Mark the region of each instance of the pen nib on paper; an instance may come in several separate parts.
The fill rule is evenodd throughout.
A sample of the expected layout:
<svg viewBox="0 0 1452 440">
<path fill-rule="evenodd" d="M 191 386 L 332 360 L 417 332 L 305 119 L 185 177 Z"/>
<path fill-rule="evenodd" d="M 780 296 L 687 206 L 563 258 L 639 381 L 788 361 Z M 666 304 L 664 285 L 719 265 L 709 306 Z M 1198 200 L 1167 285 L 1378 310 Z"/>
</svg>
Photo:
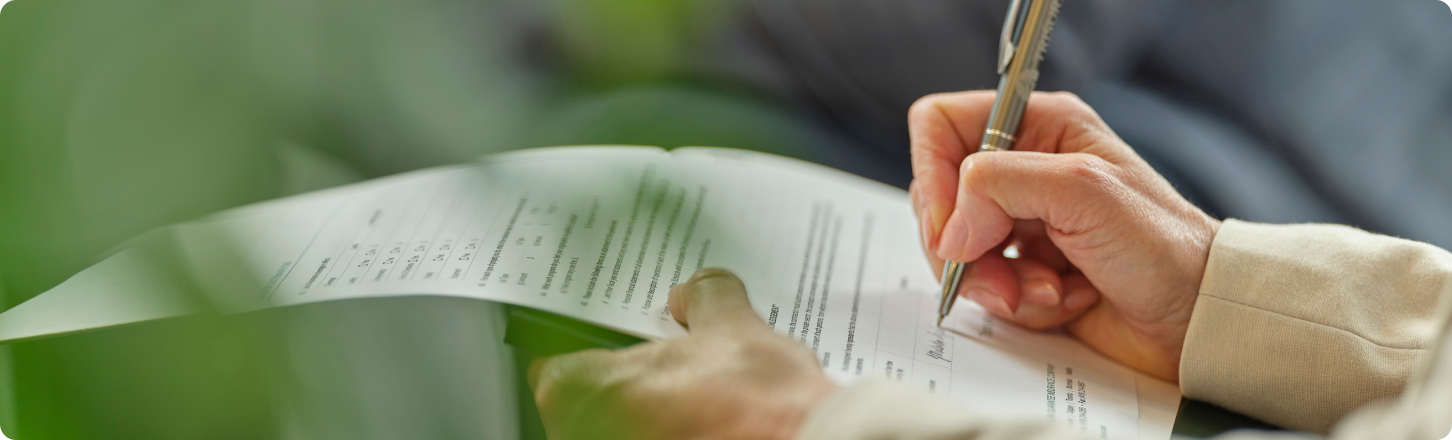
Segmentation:
<svg viewBox="0 0 1452 440">
<path fill-rule="evenodd" d="M 940 315 L 937 320 L 936 325 L 936 326 L 941 328 L 944 317 Z"/>
</svg>

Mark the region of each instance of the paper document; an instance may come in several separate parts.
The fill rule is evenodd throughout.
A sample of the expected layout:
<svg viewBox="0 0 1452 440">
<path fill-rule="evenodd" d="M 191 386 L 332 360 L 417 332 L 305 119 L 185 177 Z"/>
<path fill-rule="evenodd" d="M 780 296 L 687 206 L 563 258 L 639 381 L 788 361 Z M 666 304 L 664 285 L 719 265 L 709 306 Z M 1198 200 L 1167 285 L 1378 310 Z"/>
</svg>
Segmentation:
<svg viewBox="0 0 1452 440">
<path fill-rule="evenodd" d="M 885 377 L 953 398 L 980 412 L 1008 417 L 1040 418 L 1098 438 L 1139 438 L 1140 414 L 1136 373 L 1061 335 L 1026 332 L 988 317 L 980 308 L 964 300 L 939 329 L 934 325 L 938 288 L 920 249 L 916 222 L 904 191 L 823 167 L 760 153 L 708 148 L 574 147 L 530 150 L 491 156 L 476 164 L 420 171 L 238 209 L 173 228 L 197 278 L 225 310 L 236 312 L 338 299 L 409 295 L 447 295 L 499 301 L 562 314 L 648 338 L 667 338 L 685 333 L 665 309 L 669 288 L 706 266 L 728 267 L 746 283 L 753 307 L 774 329 L 807 345 L 830 377 L 843 384 L 869 377 Z M 1158 414 L 1173 413 L 1173 408 L 1152 408 Z"/>
</svg>

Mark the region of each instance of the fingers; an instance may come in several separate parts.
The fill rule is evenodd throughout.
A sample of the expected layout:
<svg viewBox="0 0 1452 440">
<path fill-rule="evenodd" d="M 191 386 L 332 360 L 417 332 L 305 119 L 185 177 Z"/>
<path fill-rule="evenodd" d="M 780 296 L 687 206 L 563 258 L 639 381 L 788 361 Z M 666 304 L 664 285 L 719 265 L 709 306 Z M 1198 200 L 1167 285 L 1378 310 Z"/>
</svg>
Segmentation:
<svg viewBox="0 0 1452 440">
<path fill-rule="evenodd" d="M 1028 305 L 1047 307 L 1057 306 L 1061 301 L 1061 294 L 1064 290 L 1059 274 L 1041 263 L 1033 260 L 1004 258 L 999 252 L 993 252 L 969 264 L 959 288 L 960 296 L 975 301 L 997 316 L 1010 318 L 1019 313 L 1021 306 Z"/>
<path fill-rule="evenodd" d="M 1060 327 L 1077 319 L 1094 306 L 1100 298 L 1099 293 L 1082 274 L 1075 272 L 1063 276 L 1048 270 L 1046 266 L 1032 261 L 1007 259 L 992 254 L 973 263 L 973 268 L 962 282 L 961 295 L 981 305 L 992 315 L 1032 330 L 1041 330 Z M 1035 298 L 1027 286 L 1043 281 L 1061 292 L 1056 298 Z"/>
<path fill-rule="evenodd" d="M 1064 257 L 1049 241 L 1040 222 L 1019 221 L 1012 236 L 967 266 L 959 287 L 959 296 L 978 303 L 991 314 L 1030 329 L 1039 330 L 1058 327 L 1075 320 L 1099 300 L 1099 293 L 1082 274 L 1068 265 Z M 1020 248 L 1020 258 L 1003 257 L 1004 250 L 1011 242 Z M 941 273 L 944 260 L 929 255 L 934 274 Z M 1036 241 L 1043 241 L 1047 247 L 1034 250 Z"/>
<path fill-rule="evenodd" d="M 914 180 L 910 187 L 915 215 L 919 217 L 923 247 L 930 253 L 937 252 L 947 219 L 956 206 L 960 180 L 959 171 L 964 158 L 978 149 L 996 93 L 992 91 L 971 91 L 930 95 L 919 100 L 909 109 L 909 123 Z M 1082 152 L 1097 155 L 1117 163 L 1133 155 L 1089 106 L 1073 94 L 1036 92 L 1031 95 L 1021 123 L 1015 150 L 1054 153 Z"/>
<path fill-rule="evenodd" d="M 1054 153 L 1082 152 L 1100 142 L 1096 135 L 1114 135 L 1093 109 L 1075 94 L 1064 92 L 1034 92 L 1026 105 L 1013 149 L 1017 151 L 1032 151 Z M 996 92 L 991 90 L 981 90 L 929 95 L 917 101 L 909 111 L 910 136 L 924 136 L 924 147 L 945 147 L 939 153 L 953 153 L 952 143 L 937 141 L 951 141 L 955 139 L 964 147 L 964 155 L 977 151 L 989 117 Z M 920 151 L 912 150 L 915 156 Z"/>
<path fill-rule="evenodd" d="M 923 245 L 930 253 L 936 250 L 936 240 L 943 224 L 952 210 L 958 183 L 958 166 L 967 155 L 976 150 L 996 91 L 975 91 L 959 93 L 931 95 L 917 101 L 909 110 L 910 147 L 914 177 L 910 189 L 915 213 L 920 218 Z M 955 115 L 951 117 L 946 109 L 952 103 Z"/>
<path fill-rule="evenodd" d="M 1019 258 L 1008 258 L 1003 256 L 1004 250 L 1011 242 L 1023 246 L 1016 232 L 1014 237 L 1005 241 L 977 260 L 967 266 L 959 287 L 960 296 L 973 300 L 999 315 L 1011 317 L 1022 303 L 1046 306 L 1056 306 L 1061 301 L 1063 289 L 1059 271 L 1030 255 L 1024 255 Z M 934 269 L 933 273 L 940 274 L 944 260 L 933 258 L 930 254 L 930 263 Z M 1061 254 L 1050 258 L 1064 259 Z"/>
<path fill-rule="evenodd" d="M 594 378 L 598 379 L 603 377 L 609 368 L 617 354 L 611 351 L 603 349 L 592 349 L 568 354 L 536 359 L 530 366 L 527 377 L 528 382 L 532 389 L 539 390 L 541 385 L 556 384 L 561 383 L 562 379 Z"/>
<path fill-rule="evenodd" d="M 1014 315 L 1019 305 L 1019 297 L 1018 280 L 1007 259 L 1000 254 L 989 254 L 970 264 L 965 273 L 959 287 L 959 295 L 976 302 L 995 315 L 1009 317 Z"/>
<path fill-rule="evenodd" d="M 1077 316 L 1097 304 L 1101 297 L 1101 293 L 1087 278 L 1083 273 L 1074 272 L 1063 277 L 1064 297 L 1062 303 L 1063 309 L 1070 311 L 1072 315 Z"/>
<path fill-rule="evenodd" d="M 1047 266 L 1035 260 L 1020 258 L 1007 260 L 1017 279 L 1017 287 L 1024 303 L 1042 306 L 1055 306 L 1059 304 L 1063 290 L 1059 274 Z"/>
<path fill-rule="evenodd" d="M 1063 277 L 1063 281 L 1065 290 L 1063 299 L 1057 305 L 1047 306 L 1035 304 L 1024 304 L 1014 316 L 1008 319 L 1021 326 L 1033 330 L 1041 330 L 1060 327 L 1074 321 L 1082 316 L 1099 301 L 1099 293 L 1087 281 L 1082 274 L 1075 273 Z"/>
<path fill-rule="evenodd" d="M 765 323 L 751 308 L 744 286 L 740 280 L 728 270 L 713 267 L 700 270 L 685 282 L 671 288 L 668 304 L 671 313 L 683 325 L 695 332 L 725 330 L 768 329 Z M 617 352 L 602 350 L 588 350 L 573 354 L 538 360 L 530 365 L 527 379 L 531 387 L 543 394 L 542 386 L 571 382 L 599 383 L 610 374 L 619 357 L 635 355 L 638 350 L 629 349 Z"/>
<path fill-rule="evenodd" d="M 1016 219 L 1035 219 L 1043 221 L 1050 235 L 1072 235 L 1093 229 L 1114 219 L 1125 206 L 1123 198 L 1133 196 L 1120 177 L 1121 169 L 1099 157 L 1086 154 L 1052 154 L 1010 151 L 971 155 L 962 164 L 959 190 L 955 207 L 944 228 L 937 253 L 940 258 L 957 261 L 973 261 L 1004 240 L 1013 230 Z"/>
<path fill-rule="evenodd" d="M 706 331 L 752 331 L 768 329 L 764 320 L 752 309 L 744 286 L 740 280 L 728 270 L 713 267 L 697 271 L 688 281 L 671 288 L 668 305 L 672 314 L 680 324 L 693 332 Z"/>
<path fill-rule="evenodd" d="M 1061 251 L 1049 237 L 1044 222 L 1040 220 L 1019 220 L 1015 222 L 1012 234 L 1020 259 L 1037 261 L 1057 273 L 1067 273 L 1070 267 L 1070 263 Z"/>
</svg>

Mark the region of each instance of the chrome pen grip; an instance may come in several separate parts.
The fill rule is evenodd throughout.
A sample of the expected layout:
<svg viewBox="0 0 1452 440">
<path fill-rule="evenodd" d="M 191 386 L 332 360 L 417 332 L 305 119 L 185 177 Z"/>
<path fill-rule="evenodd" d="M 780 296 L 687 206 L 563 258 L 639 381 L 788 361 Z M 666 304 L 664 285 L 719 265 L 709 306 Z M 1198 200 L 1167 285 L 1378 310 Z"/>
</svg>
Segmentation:
<svg viewBox="0 0 1452 440">
<path fill-rule="evenodd" d="M 951 261 L 945 261 L 943 270 L 940 280 L 942 288 L 939 307 L 937 324 L 941 326 L 944 317 L 948 315 L 953 307 L 957 296 L 957 287 L 961 279 L 965 269 L 964 264 Z"/>
</svg>

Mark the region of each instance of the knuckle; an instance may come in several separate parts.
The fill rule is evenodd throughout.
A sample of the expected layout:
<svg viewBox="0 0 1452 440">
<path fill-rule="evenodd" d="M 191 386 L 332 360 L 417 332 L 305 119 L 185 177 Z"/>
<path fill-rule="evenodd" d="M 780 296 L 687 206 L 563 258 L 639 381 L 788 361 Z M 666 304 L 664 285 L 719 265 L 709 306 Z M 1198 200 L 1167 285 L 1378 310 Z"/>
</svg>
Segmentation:
<svg viewBox="0 0 1452 440">
<path fill-rule="evenodd" d="M 562 400 L 569 397 L 561 394 L 569 394 L 584 389 L 599 387 L 602 376 L 589 373 L 609 366 L 615 353 L 605 349 L 591 349 L 548 359 L 538 372 L 535 394 L 536 404 L 543 410 L 553 408 Z"/>
<path fill-rule="evenodd" d="M 1072 106 L 1084 109 L 1090 108 L 1090 106 L 1078 95 L 1072 92 L 1066 91 L 1058 91 L 1054 92 L 1050 92 L 1051 96 Z"/>
<path fill-rule="evenodd" d="M 789 365 L 800 363 L 804 358 L 806 363 L 815 364 L 814 356 L 806 351 L 806 346 L 795 340 L 788 338 L 779 338 L 775 333 L 762 337 L 746 338 L 737 342 L 733 348 L 733 355 L 749 359 L 757 359 L 769 365 Z"/>
<path fill-rule="evenodd" d="M 1072 92 L 1064 91 L 1049 92 L 1050 98 L 1059 102 L 1062 114 L 1072 120 L 1077 121 L 1093 131 L 1101 131 L 1107 127 L 1092 106 L 1085 101 L 1078 95 Z"/>
<path fill-rule="evenodd" d="M 605 366 L 609 364 L 613 353 L 605 349 L 596 348 L 560 356 L 546 364 L 544 369 L 541 373 L 541 381 L 550 380 L 559 383 L 573 383 L 582 381 L 587 379 L 591 370 Z"/>
<path fill-rule="evenodd" d="M 778 363 L 784 354 L 793 352 L 790 350 L 784 350 L 782 345 L 760 341 L 752 341 L 738 344 L 734 349 L 735 355 L 750 359 L 757 359 L 763 362 Z"/>
<path fill-rule="evenodd" d="M 1119 180 L 1116 175 L 1116 169 L 1113 165 L 1101 158 L 1087 154 L 1075 153 L 1065 155 L 1066 159 L 1062 167 L 1062 172 L 1074 184 L 1089 188 L 1100 189 L 1110 188 L 1118 184 Z"/>
<path fill-rule="evenodd" d="M 908 114 L 910 120 L 918 119 L 928 114 L 936 112 L 935 108 L 938 104 L 945 96 L 945 94 L 939 93 L 927 95 L 917 99 L 910 107 Z"/>
<path fill-rule="evenodd" d="M 554 366 L 557 362 L 552 360 L 546 363 L 540 372 L 534 391 L 536 405 L 541 411 L 548 412 L 553 410 L 556 406 L 558 401 L 557 394 L 557 374 L 553 371 L 559 367 Z"/>
<path fill-rule="evenodd" d="M 534 389 L 537 394 L 549 394 L 555 386 L 558 375 L 556 372 L 557 368 L 556 364 L 558 359 L 551 359 L 547 361 L 535 372 L 536 376 L 534 379 Z"/>
<path fill-rule="evenodd" d="M 653 351 L 650 356 L 651 362 L 655 370 L 659 371 L 687 364 L 696 356 L 698 350 L 694 347 L 679 343 L 666 343 L 658 349 Z"/>
<path fill-rule="evenodd" d="M 961 163 L 959 172 L 960 176 L 960 191 L 967 191 L 974 188 L 979 188 L 987 182 L 992 167 L 993 155 L 979 154 L 970 154 Z"/>
</svg>

